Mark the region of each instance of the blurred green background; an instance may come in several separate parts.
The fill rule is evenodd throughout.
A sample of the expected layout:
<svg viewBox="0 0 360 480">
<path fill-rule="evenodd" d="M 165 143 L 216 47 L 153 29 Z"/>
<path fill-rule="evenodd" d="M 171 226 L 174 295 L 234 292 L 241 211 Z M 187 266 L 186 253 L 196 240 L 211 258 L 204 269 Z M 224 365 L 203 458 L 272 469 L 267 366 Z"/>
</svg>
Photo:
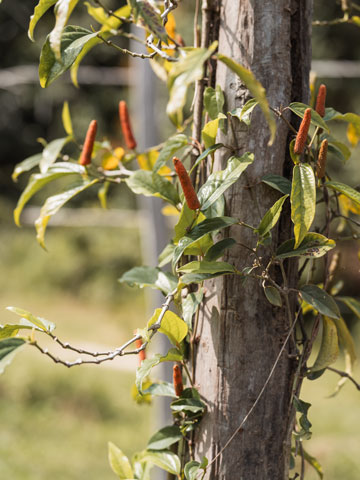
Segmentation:
<svg viewBox="0 0 360 480">
<path fill-rule="evenodd" d="M 48 252 L 44 252 L 37 244 L 33 227 L 26 223 L 18 230 L 12 222 L 12 211 L 27 179 L 25 174 L 16 185 L 11 182 L 11 174 L 15 164 L 40 150 L 36 137 L 43 137 L 49 140 L 62 136 L 61 113 L 63 102 L 68 100 L 78 138 L 82 138 L 91 119 L 98 118 L 100 138 L 106 133 L 115 144 L 121 144 L 117 119 L 117 102 L 123 98 L 132 98 L 120 75 L 118 85 L 81 84 L 78 90 L 64 76 L 43 91 L 36 80 L 0 87 L 0 266 L 0 323 L 13 322 L 13 315 L 3 309 L 12 304 L 56 322 L 59 337 L 74 344 L 95 349 L 111 348 L 128 339 L 134 329 L 146 325 L 148 303 L 143 293 L 121 285 L 116 281 L 124 271 L 141 262 L 141 241 L 139 228 L 142 218 L 134 199 L 124 186 L 110 189 L 109 208 L 125 210 L 125 221 L 120 216 L 113 226 L 49 227 L 47 235 Z M 129 455 L 145 446 L 150 434 L 157 426 L 149 412 L 153 407 L 135 405 L 130 393 L 137 361 L 125 359 L 109 364 L 65 369 L 28 348 L 20 352 L 0 380 L 0 479 L 15 480 L 70 479 L 105 480 L 115 478 L 107 463 L 107 441 L 113 441 Z M 308 415 L 313 424 L 314 438 L 304 444 L 306 450 L 323 464 L 326 480 L 358 480 L 360 473 L 360 414 L 360 393 L 348 382 L 336 398 L 327 398 L 333 392 L 338 379 L 335 374 L 327 373 L 316 382 L 305 381 L 302 399 L 313 404 Z M 42 42 L 53 21 L 52 13 L 48 12 L 36 29 L 36 44 L 27 39 L 27 24 L 36 0 L 4 0 L 0 7 L 0 43 L 2 72 L 13 72 L 14 67 L 36 67 Z M 314 29 L 313 59 L 360 60 L 360 29 L 352 24 Z M 328 104 L 342 112 L 351 111 L 359 113 L 360 99 L 359 78 L 319 78 L 316 83 L 326 82 L 328 89 Z M 345 282 L 342 294 L 360 296 L 358 242 L 348 242 L 343 254 L 344 266 L 338 276 Z M 85 58 L 83 64 L 92 67 L 130 67 L 127 58 L 101 45 Z M 183 1 L 175 16 L 186 42 L 191 44 L 191 0 Z M 315 0 L 315 19 L 327 19 L 341 16 L 339 1 Z M 360 184 L 358 148 L 344 170 L 344 180 L 355 186 Z M 95 193 L 87 192 L 68 206 L 88 209 L 99 208 Z M 71 23 L 87 25 L 86 8 L 76 9 Z M 345 310 L 344 315 L 360 345 L 359 323 Z M 163 86 L 159 87 L 156 103 L 161 113 L 166 102 Z M 171 129 L 160 113 L 154 121 L 165 125 L 160 134 L 161 141 Z M 313 480 L 318 476 L 308 467 L 306 479 Z M 40 194 L 30 203 L 38 207 L 44 197 Z M 110 9 L 126 2 L 108 1 Z M 334 158 L 330 169 L 338 171 L 339 165 Z M 358 367 L 354 376 L 360 380 L 360 371 Z M 67 351 L 62 356 L 73 358 Z M 342 359 L 337 366 L 343 368 Z"/>
</svg>

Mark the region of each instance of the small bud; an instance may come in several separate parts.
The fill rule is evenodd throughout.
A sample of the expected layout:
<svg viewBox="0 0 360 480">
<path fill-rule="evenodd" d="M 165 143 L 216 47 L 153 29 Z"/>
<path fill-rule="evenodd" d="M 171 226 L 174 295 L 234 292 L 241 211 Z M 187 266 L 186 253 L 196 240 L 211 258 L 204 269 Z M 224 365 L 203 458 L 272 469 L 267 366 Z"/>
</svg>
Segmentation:
<svg viewBox="0 0 360 480">
<path fill-rule="evenodd" d="M 295 143 L 294 149 L 294 153 L 296 154 L 300 154 L 304 151 L 307 139 L 307 137 L 311 121 L 311 109 L 309 108 L 305 110 L 303 119 L 300 125 L 299 131 L 298 131 Z"/>
<path fill-rule="evenodd" d="M 326 116 L 325 115 L 325 109 L 326 93 L 327 93 L 326 89 L 326 85 L 322 84 L 321 84 L 319 88 L 317 97 L 315 111 L 322 117 Z"/>
<path fill-rule="evenodd" d="M 183 391 L 183 385 L 181 369 L 179 366 L 180 365 L 174 365 L 173 368 L 173 383 L 175 391 L 175 394 L 180 397 Z"/>
<path fill-rule="evenodd" d="M 132 150 L 136 148 L 137 144 L 135 139 L 133 135 L 131 124 L 128 111 L 127 105 L 125 101 L 119 101 L 119 115 L 121 127 L 124 138 L 127 148 Z"/>
<path fill-rule="evenodd" d="M 316 168 L 317 175 L 319 179 L 322 179 L 325 175 L 326 163 L 327 157 L 328 143 L 328 139 L 327 141 L 326 139 L 322 141 L 319 152 L 318 157 Z"/>
<path fill-rule="evenodd" d="M 95 140 L 97 129 L 97 122 L 96 120 L 92 120 L 88 128 L 84 143 L 82 152 L 79 161 L 80 164 L 84 166 L 88 165 L 91 163 L 91 159 Z"/>
<path fill-rule="evenodd" d="M 201 206 L 196 193 L 194 189 L 190 178 L 184 166 L 181 161 L 177 157 L 173 157 L 173 163 L 181 185 L 187 205 L 192 210 L 197 210 Z"/>
</svg>

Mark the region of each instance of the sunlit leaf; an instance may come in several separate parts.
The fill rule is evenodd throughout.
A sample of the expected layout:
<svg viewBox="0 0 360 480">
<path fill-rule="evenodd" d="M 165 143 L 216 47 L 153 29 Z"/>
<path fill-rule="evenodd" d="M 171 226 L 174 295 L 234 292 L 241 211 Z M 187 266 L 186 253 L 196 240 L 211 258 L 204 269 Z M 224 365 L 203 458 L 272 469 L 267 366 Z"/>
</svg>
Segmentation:
<svg viewBox="0 0 360 480">
<path fill-rule="evenodd" d="M 151 437 L 148 442 L 147 449 L 152 450 L 163 450 L 178 442 L 183 437 L 180 430 L 179 426 L 175 425 L 170 425 L 172 426 L 167 426 L 162 428 Z"/>
<path fill-rule="evenodd" d="M 158 452 L 146 450 L 146 451 L 142 453 L 142 460 L 151 463 L 168 472 L 173 475 L 180 475 L 181 465 L 179 457 L 171 451 L 164 451 Z"/>
<path fill-rule="evenodd" d="M 167 140 L 162 148 L 154 166 L 153 170 L 156 172 L 171 159 L 176 151 L 185 146 L 188 142 L 187 136 L 183 134 L 178 134 L 171 137 Z"/>
<path fill-rule="evenodd" d="M 117 476 L 122 480 L 126 480 L 133 479 L 134 477 L 133 471 L 129 460 L 119 448 L 110 441 L 108 444 L 108 450 L 109 462 L 112 469 Z"/>
<path fill-rule="evenodd" d="M 251 71 L 247 69 L 230 58 L 225 56 L 221 54 L 217 54 L 218 59 L 224 63 L 233 71 L 237 74 L 255 99 L 258 103 L 263 112 L 269 127 L 271 135 L 270 137 L 269 144 L 270 146 L 272 144 L 275 138 L 276 130 L 276 122 L 271 112 L 266 96 L 266 92 L 264 88 Z"/>
<path fill-rule="evenodd" d="M 48 9 L 54 5 L 57 1 L 58 0 L 40 0 L 36 6 L 33 14 L 30 18 L 29 28 L 28 31 L 28 35 L 31 40 L 34 41 L 34 36 L 33 36 L 36 25 L 40 18 L 45 14 Z"/>
<path fill-rule="evenodd" d="M 340 313 L 337 305 L 333 298 L 324 290 L 319 287 L 315 285 L 308 284 L 301 287 L 300 292 L 303 299 L 312 306 L 316 310 L 320 313 L 331 318 L 338 319 L 340 318 Z"/>
<path fill-rule="evenodd" d="M 52 332 L 55 328 L 55 324 L 41 317 L 35 316 L 30 312 L 17 307 L 10 306 L 6 309 L 26 320 L 26 322 L 22 322 L 19 324 L 24 326 L 24 328 L 29 327 L 33 328 L 36 327 L 41 330 L 47 332 Z"/>
<path fill-rule="evenodd" d="M 206 150 L 215 144 L 215 142 L 219 125 L 219 120 L 218 118 L 216 119 L 211 121 L 207 123 L 204 127 L 202 131 L 202 138 L 205 145 Z"/>
<path fill-rule="evenodd" d="M 259 236 L 263 236 L 267 235 L 270 231 L 276 224 L 279 220 L 283 205 L 285 201 L 289 195 L 287 194 L 282 197 L 278 200 L 275 203 L 266 213 L 262 219 L 259 226 L 256 230 Z"/>
<path fill-rule="evenodd" d="M 341 193 L 357 204 L 360 205 L 360 192 L 359 192 L 353 188 L 345 184 L 338 182 L 334 181 L 330 181 L 325 183 L 325 186 L 333 190 L 337 191 Z"/>
<path fill-rule="evenodd" d="M 214 120 L 218 118 L 219 114 L 223 112 L 223 108 L 225 100 L 224 95 L 220 86 L 221 85 L 217 85 L 215 89 L 211 87 L 207 87 L 204 92 L 204 105 L 205 109 L 208 113 L 211 120 Z"/>
<path fill-rule="evenodd" d="M 315 126 L 323 129 L 324 131 L 329 132 L 329 128 L 323 118 L 313 109 L 311 109 L 311 124 Z M 294 102 L 289 105 L 289 109 L 292 111 L 301 118 L 303 118 L 306 109 L 311 108 L 310 106 L 302 103 L 296 102 Z"/>
<path fill-rule="evenodd" d="M 146 196 L 153 196 L 161 198 L 176 206 L 180 201 L 176 188 L 170 181 L 156 173 L 143 170 L 137 170 L 125 180 L 129 188 L 136 194 L 142 194 Z"/>
<path fill-rule="evenodd" d="M 184 321 L 177 315 L 175 313 L 168 310 L 163 317 L 161 321 L 161 327 L 157 330 L 161 333 L 165 334 L 174 345 L 180 344 L 186 336 L 188 332 L 188 327 Z M 154 313 L 147 325 L 148 328 L 157 322 L 161 313 L 162 309 L 158 307 Z"/>
<path fill-rule="evenodd" d="M 62 113 L 62 121 L 65 132 L 71 137 L 75 136 L 74 135 L 73 129 L 70 112 L 69 105 L 67 101 L 65 101 L 63 106 Z"/>
<path fill-rule="evenodd" d="M 166 361 L 173 362 L 180 362 L 184 359 L 182 355 L 177 349 L 173 348 L 168 351 L 167 355 L 156 354 L 154 357 L 145 359 L 141 364 L 141 366 L 137 369 L 136 374 L 136 386 L 139 392 L 142 393 L 142 386 L 144 379 L 148 377 L 152 368 L 153 368 L 161 363 Z"/>
<path fill-rule="evenodd" d="M 234 266 L 230 264 L 225 262 L 209 261 L 204 260 L 202 261 L 193 261 L 186 264 L 178 268 L 177 271 L 183 273 L 208 273 L 212 274 L 219 273 L 235 273 L 236 270 Z"/>
<path fill-rule="evenodd" d="M 201 303 L 204 295 L 204 291 L 200 288 L 197 292 L 190 292 L 182 302 L 182 315 L 190 331 L 192 328 L 192 319 L 194 314 L 195 314 Z"/>
<path fill-rule="evenodd" d="M 44 149 L 42 153 L 42 157 L 39 164 L 41 173 L 43 174 L 47 172 L 50 166 L 54 164 L 63 148 L 73 137 L 66 137 L 62 138 L 56 139 L 48 143 Z"/>
<path fill-rule="evenodd" d="M 142 266 L 138 267 L 135 267 L 123 274 L 119 281 L 119 282 L 128 284 L 130 286 L 136 286 L 140 288 L 147 287 L 160 290 L 167 294 L 171 292 L 176 288 L 177 284 L 177 279 L 174 275 L 169 272 L 163 272 L 158 268 L 151 267 L 147 266 Z"/>
<path fill-rule="evenodd" d="M 27 158 L 21 162 L 16 165 L 15 166 L 12 176 L 12 181 L 16 182 L 18 177 L 23 173 L 29 171 L 35 167 L 39 165 L 40 161 L 42 158 L 42 154 L 40 153 Z"/>
<path fill-rule="evenodd" d="M 316 233 L 309 233 L 305 235 L 303 240 L 296 250 L 295 247 L 295 239 L 293 238 L 286 241 L 277 248 L 276 255 L 277 258 L 288 258 L 296 256 L 307 257 L 312 257 L 317 258 L 322 256 L 326 254 L 329 250 L 333 249 L 336 245 L 335 241 L 328 238 L 320 234 Z"/>
<path fill-rule="evenodd" d="M 22 346 L 25 342 L 25 340 L 18 338 L 7 338 L 0 341 L 0 374 L 3 373 L 6 366 L 10 364 L 13 359 L 14 355 L 17 353 L 17 349 Z"/>
<path fill-rule="evenodd" d="M 59 194 L 49 197 L 48 197 L 40 211 L 40 216 L 36 219 L 35 224 L 37 235 L 37 240 L 41 246 L 45 249 L 45 234 L 48 223 L 51 217 L 57 213 L 67 202 L 90 187 L 99 182 L 98 178 L 91 181 L 89 180 L 83 180 L 78 184 Z"/>
<path fill-rule="evenodd" d="M 258 104 L 259 102 L 254 98 L 252 98 L 245 103 L 243 107 L 235 109 L 230 112 L 231 115 L 236 117 L 247 125 L 249 126 L 251 122 L 251 114 L 253 110 Z"/>
<path fill-rule="evenodd" d="M 315 216 L 316 198 L 315 178 L 313 170 L 310 165 L 305 164 L 294 165 L 293 175 L 291 197 L 290 196 L 291 206 L 291 218 L 294 224 L 295 244 L 295 249 L 300 245 L 311 226 Z"/>
</svg>

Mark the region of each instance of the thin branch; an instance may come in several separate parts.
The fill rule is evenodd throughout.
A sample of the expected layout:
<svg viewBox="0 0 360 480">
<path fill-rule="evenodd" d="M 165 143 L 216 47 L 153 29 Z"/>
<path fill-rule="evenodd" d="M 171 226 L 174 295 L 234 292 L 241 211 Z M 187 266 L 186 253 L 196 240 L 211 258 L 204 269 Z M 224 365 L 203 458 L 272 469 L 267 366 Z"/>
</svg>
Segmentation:
<svg viewBox="0 0 360 480">
<path fill-rule="evenodd" d="M 211 465 L 219 458 L 241 430 L 256 407 L 263 395 L 273 375 L 282 355 L 289 340 L 293 332 L 298 319 L 298 315 L 297 315 L 291 327 L 276 359 L 264 384 L 255 401 L 245 416 L 241 423 L 234 432 L 222 448 L 210 462 L 209 461 L 208 467 Z"/>
<path fill-rule="evenodd" d="M 146 54 L 133 52 L 127 49 L 125 49 L 119 46 L 111 41 L 104 38 L 99 34 L 96 36 L 103 41 L 106 45 L 114 48 L 118 50 L 122 53 L 127 54 L 135 58 L 149 59 L 154 58 L 157 53 L 155 51 L 150 54 Z"/>
<path fill-rule="evenodd" d="M 335 373 L 336 373 L 342 377 L 347 378 L 354 384 L 358 391 L 359 390 L 360 392 L 360 385 L 349 373 L 342 371 L 339 370 L 335 368 L 328 366 L 327 369 Z"/>
<path fill-rule="evenodd" d="M 146 41 L 147 46 L 153 50 L 155 54 L 157 54 L 166 60 L 170 62 L 177 62 L 178 60 L 178 58 L 171 57 L 154 44 L 152 40 L 152 36 L 149 36 L 147 40 Z"/>
</svg>

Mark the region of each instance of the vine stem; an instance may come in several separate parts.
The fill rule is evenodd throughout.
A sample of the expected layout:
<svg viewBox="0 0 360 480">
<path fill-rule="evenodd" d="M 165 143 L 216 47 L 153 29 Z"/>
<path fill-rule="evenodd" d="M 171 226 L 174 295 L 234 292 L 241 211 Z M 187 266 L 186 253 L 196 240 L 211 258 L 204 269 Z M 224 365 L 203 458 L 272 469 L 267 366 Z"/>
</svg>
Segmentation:
<svg viewBox="0 0 360 480">
<path fill-rule="evenodd" d="M 290 329 L 275 361 L 265 382 L 256 399 L 247 413 L 240 424 L 233 433 L 225 444 L 212 460 L 208 464 L 207 468 L 215 462 L 224 452 L 237 435 L 243 428 L 248 419 L 252 414 L 263 395 L 274 373 L 282 355 L 289 340 L 293 332 L 298 319 L 298 315 L 297 315 Z"/>
<path fill-rule="evenodd" d="M 337 369 L 333 367 L 328 366 L 327 369 L 328 370 L 333 372 L 336 373 L 342 377 L 349 379 L 355 386 L 357 389 L 358 390 L 360 391 L 360 384 L 348 373 Z"/>
</svg>

